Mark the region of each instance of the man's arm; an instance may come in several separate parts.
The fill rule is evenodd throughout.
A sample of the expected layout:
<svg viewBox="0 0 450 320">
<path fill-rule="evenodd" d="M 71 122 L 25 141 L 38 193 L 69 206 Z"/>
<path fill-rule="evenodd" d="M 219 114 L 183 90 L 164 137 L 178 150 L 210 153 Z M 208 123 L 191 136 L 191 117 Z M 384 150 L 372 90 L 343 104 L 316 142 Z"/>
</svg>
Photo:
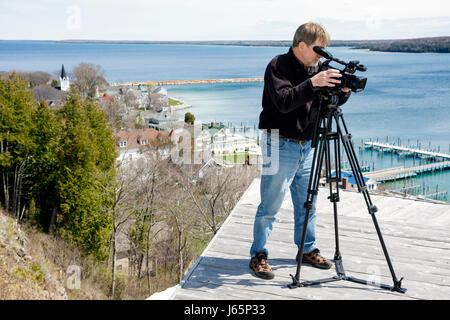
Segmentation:
<svg viewBox="0 0 450 320">
<path fill-rule="evenodd" d="M 291 82 L 270 64 L 269 65 L 266 71 L 264 81 L 270 98 L 274 104 L 281 113 L 288 113 L 305 104 L 314 98 L 314 91 L 310 79 L 306 80 L 294 87 Z"/>
</svg>

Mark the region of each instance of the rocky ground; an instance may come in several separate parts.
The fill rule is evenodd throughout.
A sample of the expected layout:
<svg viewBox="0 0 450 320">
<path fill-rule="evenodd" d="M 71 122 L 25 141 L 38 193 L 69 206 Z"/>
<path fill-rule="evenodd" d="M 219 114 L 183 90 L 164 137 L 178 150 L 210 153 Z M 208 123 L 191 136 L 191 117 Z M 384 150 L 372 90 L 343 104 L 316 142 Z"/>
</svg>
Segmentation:
<svg viewBox="0 0 450 320">
<path fill-rule="evenodd" d="M 0 210 L 0 299 L 7 300 L 25 299 L 38 300 L 36 299 L 53 300 L 64 300 L 68 298 L 63 283 L 62 272 L 38 251 L 39 243 L 44 238 L 38 239 L 38 233 L 16 224 L 15 220 Z"/>
</svg>

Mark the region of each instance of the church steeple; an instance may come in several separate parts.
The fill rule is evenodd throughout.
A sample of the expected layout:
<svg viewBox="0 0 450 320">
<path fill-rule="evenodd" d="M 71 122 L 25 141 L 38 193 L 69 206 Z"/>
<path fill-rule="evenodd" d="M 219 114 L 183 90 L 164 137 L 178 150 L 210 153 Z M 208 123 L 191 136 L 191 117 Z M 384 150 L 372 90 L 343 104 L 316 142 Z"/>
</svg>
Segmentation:
<svg viewBox="0 0 450 320">
<path fill-rule="evenodd" d="M 61 76 L 59 76 L 63 79 L 67 77 L 65 71 L 63 63 L 62 65 Z"/>
<path fill-rule="evenodd" d="M 67 91 L 70 87 L 69 77 L 67 75 L 65 71 L 64 65 L 62 63 L 62 66 L 60 78 L 60 87 L 61 91 Z"/>
</svg>

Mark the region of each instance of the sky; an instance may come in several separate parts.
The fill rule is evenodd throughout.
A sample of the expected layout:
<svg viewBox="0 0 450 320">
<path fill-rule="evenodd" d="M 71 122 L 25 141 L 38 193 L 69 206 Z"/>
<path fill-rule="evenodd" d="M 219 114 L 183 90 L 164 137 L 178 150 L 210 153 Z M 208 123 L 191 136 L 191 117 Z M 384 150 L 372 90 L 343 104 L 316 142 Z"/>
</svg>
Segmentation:
<svg viewBox="0 0 450 320">
<path fill-rule="evenodd" d="M 450 0 L 375 0 L 314 0 L 310 1 L 296 0 L 120 0 L 0 0 L 0 40 L 65 40 L 69 39 L 104 40 L 190 41 L 207 40 L 291 40 L 297 27 L 305 22 L 314 21 L 322 24 L 328 31 L 334 40 L 398 39 L 441 36 L 450 36 Z"/>
</svg>

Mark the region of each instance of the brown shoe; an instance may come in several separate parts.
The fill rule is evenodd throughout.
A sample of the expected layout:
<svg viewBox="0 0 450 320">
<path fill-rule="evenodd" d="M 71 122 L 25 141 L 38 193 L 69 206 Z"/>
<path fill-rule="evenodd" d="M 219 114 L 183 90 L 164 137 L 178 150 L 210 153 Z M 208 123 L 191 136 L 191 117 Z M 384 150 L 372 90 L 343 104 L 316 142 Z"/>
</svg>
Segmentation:
<svg viewBox="0 0 450 320">
<path fill-rule="evenodd" d="M 321 256 L 319 248 L 314 250 L 308 253 L 304 253 L 303 256 L 302 260 L 302 264 L 310 265 L 317 268 L 322 269 L 330 269 L 332 265 L 330 261 L 322 256 Z M 298 253 L 296 259 L 298 262 Z"/>
<path fill-rule="evenodd" d="M 256 276 L 263 279 L 269 280 L 274 278 L 274 273 L 273 273 L 271 268 L 267 261 L 267 257 L 266 253 L 262 252 L 256 254 L 256 256 L 251 258 L 249 267 L 250 267 Z"/>
</svg>

